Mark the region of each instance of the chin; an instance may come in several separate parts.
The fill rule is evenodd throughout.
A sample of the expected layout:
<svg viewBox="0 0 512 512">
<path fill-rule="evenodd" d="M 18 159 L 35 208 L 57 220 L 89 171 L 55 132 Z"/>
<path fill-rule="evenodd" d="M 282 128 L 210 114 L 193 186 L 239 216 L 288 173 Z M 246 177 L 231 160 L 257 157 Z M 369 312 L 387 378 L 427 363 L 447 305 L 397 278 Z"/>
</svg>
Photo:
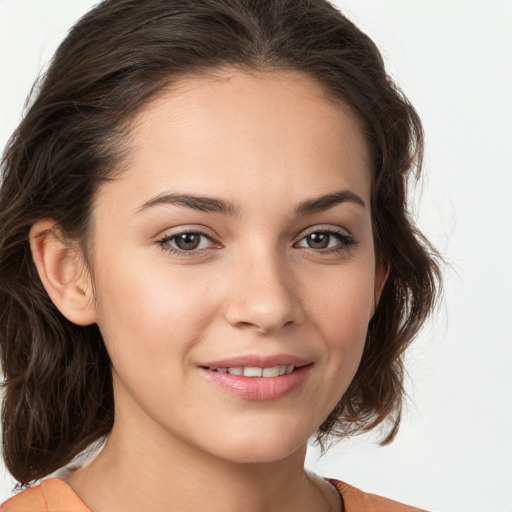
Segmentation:
<svg viewBox="0 0 512 512">
<path fill-rule="evenodd" d="M 257 446 L 241 446 L 235 451 L 226 454 L 225 459 L 240 464 L 269 464 L 276 463 L 291 457 L 296 454 L 305 454 L 305 447 L 301 446 L 291 448 L 278 443 L 271 445 L 266 445 L 260 444 Z"/>
<path fill-rule="evenodd" d="M 242 431 L 232 431 L 228 439 L 219 439 L 215 446 L 217 446 L 216 454 L 223 459 L 238 463 L 249 464 L 265 464 L 278 462 L 294 455 L 305 457 L 306 447 L 311 433 L 294 431 L 287 427 L 273 428 L 268 425 L 265 427 Z"/>
</svg>

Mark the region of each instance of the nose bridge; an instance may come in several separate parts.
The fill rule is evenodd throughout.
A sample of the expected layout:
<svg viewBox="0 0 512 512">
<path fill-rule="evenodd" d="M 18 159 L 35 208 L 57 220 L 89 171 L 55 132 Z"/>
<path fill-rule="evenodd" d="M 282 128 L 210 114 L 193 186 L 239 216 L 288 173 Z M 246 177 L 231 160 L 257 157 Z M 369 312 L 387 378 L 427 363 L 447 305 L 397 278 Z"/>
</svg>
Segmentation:
<svg viewBox="0 0 512 512">
<path fill-rule="evenodd" d="M 278 249 L 269 245 L 264 247 L 260 244 L 257 249 L 253 248 L 245 251 L 233 262 L 233 272 L 236 283 L 232 288 L 229 302 L 226 313 L 227 320 L 233 325 L 239 327 L 251 327 L 262 332 L 270 332 L 286 326 L 302 322 L 302 310 L 298 295 L 298 291 L 292 271 L 284 255 L 280 255 Z"/>
</svg>

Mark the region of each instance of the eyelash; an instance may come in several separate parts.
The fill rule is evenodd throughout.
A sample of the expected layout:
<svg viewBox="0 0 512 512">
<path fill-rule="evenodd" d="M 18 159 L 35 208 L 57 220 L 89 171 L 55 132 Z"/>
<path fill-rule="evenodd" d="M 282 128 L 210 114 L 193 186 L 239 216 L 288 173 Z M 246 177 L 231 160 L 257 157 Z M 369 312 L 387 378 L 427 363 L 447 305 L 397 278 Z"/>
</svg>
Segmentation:
<svg viewBox="0 0 512 512">
<path fill-rule="evenodd" d="M 309 232 L 302 237 L 298 243 L 302 242 L 308 237 L 314 234 L 326 234 L 332 236 L 338 240 L 339 245 L 331 248 L 321 249 L 308 248 L 311 250 L 322 254 L 341 253 L 346 251 L 350 247 L 358 243 L 355 238 L 352 234 L 345 231 L 338 229 L 328 228 L 323 229 L 316 229 Z"/>
<path fill-rule="evenodd" d="M 309 250 L 322 254 L 343 253 L 350 247 L 358 243 L 353 235 L 338 229 L 327 228 L 313 230 L 305 234 L 294 246 L 295 247 L 309 236 L 316 234 L 326 234 L 335 237 L 341 245 L 339 247 L 320 249 L 309 248 Z M 186 250 L 172 247 L 168 244 L 180 236 L 189 234 L 202 236 L 215 243 L 210 235 L 198 229 L 184 231 L 171 235 L 164 236 L 156 242 L 165 253 L 184 258 L 197 255 L 197 253 L 204 251 L 209 252 L 212 248 Z M 213 249 L 222 247 L 217 243 Z"/>
<path fill-rule="evenodd" d="M 184 250 L 170 246 L 169 243 L 176 239 L 180 236 L 187 235 L 198 235 L 204 237 L 213 242 L 212 237 L 208 234 L 200 230 L 194 229 L 196 230 L 186 230 L 169 236 L 165 236 L 157 241 L 157 243 L 165 253 L 184 258 L 195 255 L 201 251 L 207 251 L 209 252 L 212 248 L 204 249 Z M 220 244 L 216 244 L 218 249 L 220 246 Z"/>
</svg>

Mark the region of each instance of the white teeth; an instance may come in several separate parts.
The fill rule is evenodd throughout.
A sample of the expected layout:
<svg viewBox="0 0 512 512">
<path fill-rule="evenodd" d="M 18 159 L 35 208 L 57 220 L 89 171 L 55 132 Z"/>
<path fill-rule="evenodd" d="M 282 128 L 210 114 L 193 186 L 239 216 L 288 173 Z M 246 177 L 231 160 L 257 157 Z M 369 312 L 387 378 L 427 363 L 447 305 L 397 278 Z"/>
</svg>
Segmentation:
<svg viewBox="0 0 512 512">
<path fill-rule="evenodd" d="M 262 371 L 262 376 L 265 377 L 275 377 L 279 376 L 280 368 L 279 366 L 275 366 L 275 367 L 268 368 L 264 368 Z"/>
<path fill-rule="evenodd" d="M 276 377 L 286 375 L 291 373 L 295 370 L 295 365 L 278 365 L 276 366 L 267 368 L 255 367 L 241 367 L 219 368 L 212 369 L 212 370 L 225 375 L 227 373 L 233 375 L 249 377 Z"/>
<path fill-rule="evenodd" d="M 261 377 L 263 372 L 262 368 L 256 367 L 245 367 L 243 371 L 243 375 L 246 377 Z"/>
</svg>

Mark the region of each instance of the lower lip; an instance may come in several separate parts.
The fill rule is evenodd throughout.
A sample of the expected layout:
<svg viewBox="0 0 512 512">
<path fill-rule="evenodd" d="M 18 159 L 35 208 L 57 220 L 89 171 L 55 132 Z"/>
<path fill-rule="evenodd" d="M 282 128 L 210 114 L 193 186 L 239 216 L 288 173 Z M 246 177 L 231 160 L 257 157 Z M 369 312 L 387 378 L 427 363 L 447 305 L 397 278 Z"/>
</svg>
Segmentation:
<svg viewBox="0 0 512 512">
<path fill-rule="evenodd" d="M 201 372 L 212 383 L 227 392 L 246 400 L 265 402 L 277 400 L 295 391 L 305 380 L 312 365 L 307 365 L 296 369 L 291 373 L 286 375 L 275 377 L 247 377 L 236 375 L 224 374 L 201 367 Z"/>
</svg>

